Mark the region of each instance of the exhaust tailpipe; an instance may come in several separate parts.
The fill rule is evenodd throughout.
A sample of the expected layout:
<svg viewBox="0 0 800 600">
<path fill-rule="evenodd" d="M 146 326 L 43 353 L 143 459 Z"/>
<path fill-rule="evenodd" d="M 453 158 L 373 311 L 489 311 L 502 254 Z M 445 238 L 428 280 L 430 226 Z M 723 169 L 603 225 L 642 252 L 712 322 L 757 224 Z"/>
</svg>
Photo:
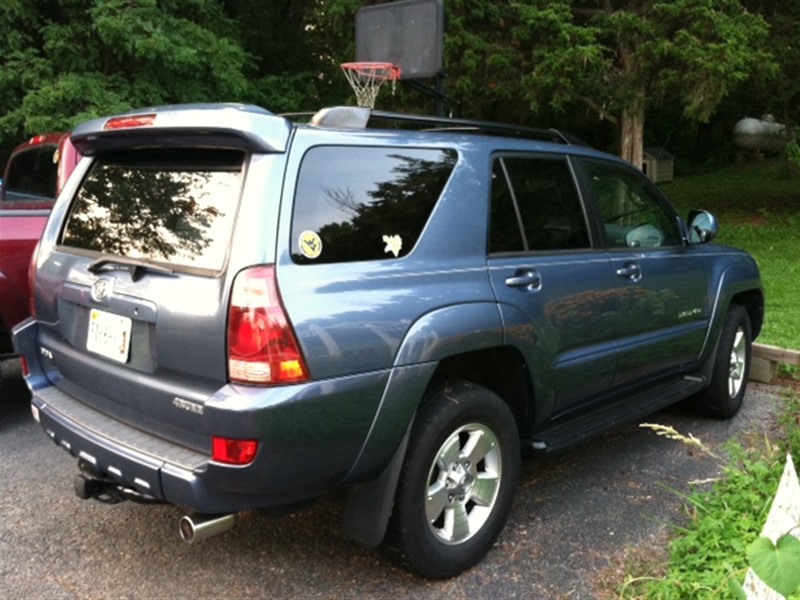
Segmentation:
<svg viewBox="0 0 800 600">
<path fill-rule="evenodd" d="M 251 515 L 253 511 L 242 511 L 237 513 L 217 515 L 186 515 L 181 518 L 179 524 L 180 535 L 184 542 L 191 544 L 215 536 L 231 529 L 241 521 Z"/>
</svg>

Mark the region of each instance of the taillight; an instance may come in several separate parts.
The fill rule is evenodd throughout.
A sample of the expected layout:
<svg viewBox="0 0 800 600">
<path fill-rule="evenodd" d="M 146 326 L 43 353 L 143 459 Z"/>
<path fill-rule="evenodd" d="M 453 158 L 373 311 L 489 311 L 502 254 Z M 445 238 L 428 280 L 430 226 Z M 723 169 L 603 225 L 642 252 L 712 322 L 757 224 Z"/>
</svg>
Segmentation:
<svg viewBox="0 0 800 600">
<path fill-rule="evenodd" d="M 250 463 L 254 460 L 258 447 L 258 440 L 245 440 L 212 436 L 212 460 L 221 463 L 237 465 L 245 465 Z"/>
<path fill-rule="evenodd" d="M 24 356 L 20 356 L 21 370 L 23 377 L 27 377 L 30 375 L 30 371 L 27 360 Z"/>
<path fill-rule="evenodd" d="M 307 370 L 294 333 L 282 305 L 275 280 L 274 266 L 258 266 L 241 271 L 235 278 L 231 295 L 228 319 L 228 368 L 230 381 L 238 383 L 261 384 L 282 384 L 308 380 Z"/>
<path fill-rule="evenodd" d="M 36 316 L 35 301 L 34 296 L 36 267 L 39 247 L 39 242 L 37 242 L 34 248 L 27 272 L 28 277 L 29 307 L 29 312 L 31 316 Z"/>
</svg>

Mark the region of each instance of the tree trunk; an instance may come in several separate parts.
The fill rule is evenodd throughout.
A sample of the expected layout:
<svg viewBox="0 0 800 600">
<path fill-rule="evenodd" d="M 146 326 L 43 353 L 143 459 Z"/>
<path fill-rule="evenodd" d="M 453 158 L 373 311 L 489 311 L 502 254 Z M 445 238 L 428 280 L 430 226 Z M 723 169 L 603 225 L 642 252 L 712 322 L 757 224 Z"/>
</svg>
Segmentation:
<svg viewBox="0 0 800 600">
<path fill-rule="evenodd" d="M 645 95 L 643 91 L 636 92 L 636 99 L 631 106 L 625 108 L 622 113 L 620 128 L 620 156 L 641 170 L 643 166 L 643 140 L 645 116 Z"/>
</svg>

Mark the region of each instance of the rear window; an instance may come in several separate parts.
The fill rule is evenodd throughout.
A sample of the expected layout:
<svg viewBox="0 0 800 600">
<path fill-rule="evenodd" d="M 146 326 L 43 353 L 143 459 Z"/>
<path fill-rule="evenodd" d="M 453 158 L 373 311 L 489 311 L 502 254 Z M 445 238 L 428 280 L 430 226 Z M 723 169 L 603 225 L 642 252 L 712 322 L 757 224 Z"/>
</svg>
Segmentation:
<svg viewBox="0 0 800 600">
<path fill-rule="evenodd" d="M 292 227 L 292 254 L 294 261 L 303 264 L 344 262 L 400 258 L 408 254 L 416 243 L 456 163 L 457 154 L 454 150 L 369 147 L 349 147 L 324 146 L 313 148 L 306 153 L 298 177 Z"/>
<path fill-rule="evenodd" d="M 217 271 L 223 268 L 241 188 L 244 156 L 241 151 L 196 149 L 143 150 L 104 153 L 96 157 L 74 198 L 60 241 L 62 245 L 77 249 L 168 264 L 172 266 Z"/>
<path fill-rule="evenodd" d="M 7 167 L 5 185 L 7 201 L 34 201 L 51 200 L 55 197 L 57 176 L 56 146 L 50 145 L 43 145 L 24 150 L 13 156 Z"/>
</svg>

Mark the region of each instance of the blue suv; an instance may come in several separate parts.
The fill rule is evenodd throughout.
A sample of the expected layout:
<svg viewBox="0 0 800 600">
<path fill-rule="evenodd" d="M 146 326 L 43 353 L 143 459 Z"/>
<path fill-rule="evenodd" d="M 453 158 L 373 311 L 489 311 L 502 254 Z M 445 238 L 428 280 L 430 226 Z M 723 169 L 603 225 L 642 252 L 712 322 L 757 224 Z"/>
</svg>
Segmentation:
<svg viewBox="0 0 800 600">
<path fill-rule="evenodd" d="M 336 490 L 348 490 L 342 521 L 345 534 L 386 553 L 423 577 L 450 577 L 478 562 L 492 547 L 510 513 L 523 447 L 550 453 L 683 399 L 716 418 L 736 415 L 745 394 L 752 342 L 762 326 L 764 302 L 758 267 L 748 254 L 711 243 L 717 221 L 704 210 L 680 218 L 656 186 L 634 167 L 558 131 L 337 107 L 306 117 L 283 117 L 254 106 L 213 104 L 159 107 L 87 122 L 73 131 L 72 142 L 85 157 L 57 201 L 32 266 L 35 315 L 15 328 L 15 347 L 25 356 L 34 416 L 53 441 L 78 459 L 75 489 L 82 498 L 172 503 L 191 511 L 179 523 L 184 539 L 194 542 L 225 530 L 252 511 L 284 511 Z"/>
</svg>

